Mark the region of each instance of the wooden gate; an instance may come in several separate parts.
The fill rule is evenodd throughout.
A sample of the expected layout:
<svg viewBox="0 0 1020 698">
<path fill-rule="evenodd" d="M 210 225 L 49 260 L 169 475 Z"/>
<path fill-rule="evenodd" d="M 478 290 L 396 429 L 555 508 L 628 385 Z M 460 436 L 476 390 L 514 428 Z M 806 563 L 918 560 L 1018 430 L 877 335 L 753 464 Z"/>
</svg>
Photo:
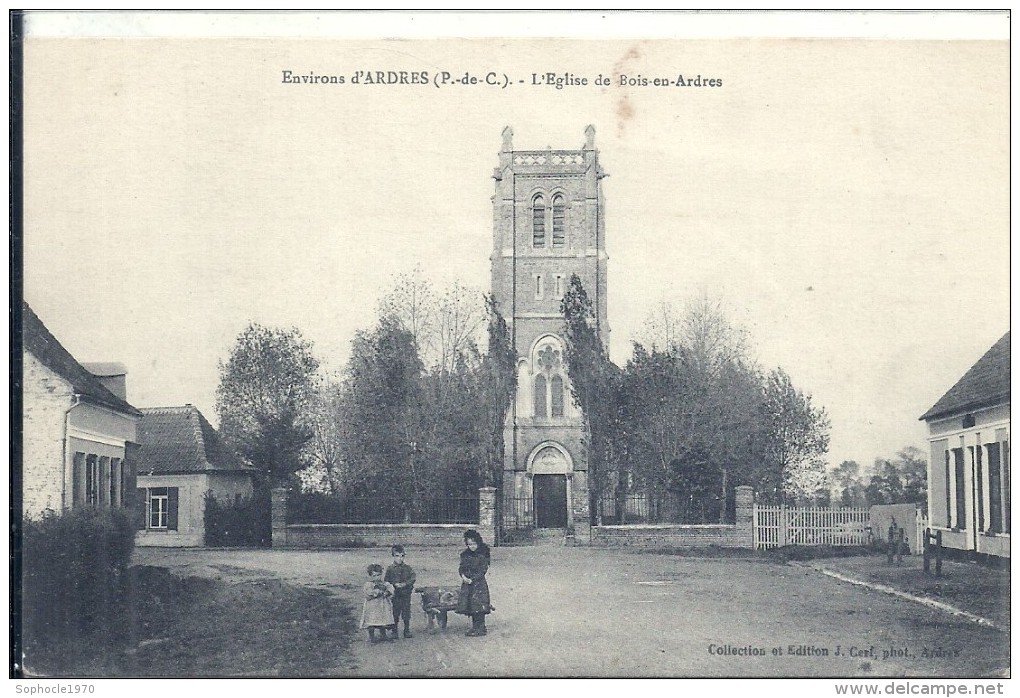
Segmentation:
<svg viewBox="0 0 1020 698">
<path fill-rule="evenodd" d="M 827 508 L 823 507 L 795 507 L 754 505 L 754 545 L 756 549 L 767 549 L 791 545 L 821 545 L 846 546 L 869 545 L 872 536 L 869 509 L 864 507 Z"/>
</svg>

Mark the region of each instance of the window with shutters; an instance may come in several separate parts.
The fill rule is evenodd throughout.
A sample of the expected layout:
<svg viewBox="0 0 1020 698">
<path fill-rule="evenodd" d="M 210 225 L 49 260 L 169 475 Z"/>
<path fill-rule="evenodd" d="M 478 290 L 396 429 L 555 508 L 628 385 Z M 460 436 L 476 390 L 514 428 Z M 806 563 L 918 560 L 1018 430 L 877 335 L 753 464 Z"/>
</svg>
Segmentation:
<svg viewBox="0 0 1020 698">
<path fill-rule="evenodd" d="M 151 530 L 178 530 L 178 488 L 164 487 L 162 488 L 148 488 L 146 498 L 146 512 L 147 528 Z"/>
<path fill-rule="evenodd" d="M 546 243 L 546 209 L 544 197 L 540 194 L 535 196 L 532 202 L 532 211 L 533 247 L 545 247 Z"/>
</svg>

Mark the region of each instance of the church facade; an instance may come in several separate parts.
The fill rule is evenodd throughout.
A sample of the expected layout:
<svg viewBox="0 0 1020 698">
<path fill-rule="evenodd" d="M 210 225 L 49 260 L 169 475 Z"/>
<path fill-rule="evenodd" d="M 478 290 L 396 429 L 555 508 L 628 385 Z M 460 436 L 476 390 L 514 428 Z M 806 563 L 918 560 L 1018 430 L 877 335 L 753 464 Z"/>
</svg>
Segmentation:
<svg viewBox="0 0 1020 698">
<path fill-rule="evenodd" d="M 492 291 L 501 314 L 507 319 L 517 357 L 517 394 L 506 421 L 504 437 L 503 523 L 561 531 L 587 541 L 591 520 L 583 415 L 573 402 L 565 360 L 561 301 L 573 274 L 578 276 L 594 305 L 601 339 L 608 346 L 606 291 L 605 211 L 601 180 L 604 176 L 594 144 L 595 129 L 588 125 L 583 146 L 575 150 L 514 150 L 510 127 L 504 129 L 498 167 L 494 170 L 492 278 Z"/>
</svg>

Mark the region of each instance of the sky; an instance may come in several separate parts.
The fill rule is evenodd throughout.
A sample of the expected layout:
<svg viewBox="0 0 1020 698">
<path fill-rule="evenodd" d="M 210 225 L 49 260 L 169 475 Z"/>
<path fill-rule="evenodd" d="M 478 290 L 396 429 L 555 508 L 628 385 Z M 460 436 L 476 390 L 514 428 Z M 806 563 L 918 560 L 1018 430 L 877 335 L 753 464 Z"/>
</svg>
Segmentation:
<svg viewBox="0 0 1020 698">
<path fill-rule="evenodd" d="M 679 303 L 704 293 L 722 302 L 733 322 L 747 329 L 753 351 L 764 368 L 782 366 L 831 418 L 830 464 L 852 459 L 864 464 L 926 442 L 921 416 L 1009 327 L 1009 49 L 1006 41 L 905 41 L 777 39 L 697 40 L 429 40 L 28 38 L 25 46 L 24 295 L 53 333 L 79 361 L 120 361 L 128 367 L 128 398 L 136 407 L 194 404 L 214 422 L 218 365 L 248 322 L 299 328 L 328 369 L 341 370 L 354 333 L 373 324 L 376 302 L 397 276 L 417 267 L 439 287 L 455 280 L 487 290 L 492 239 L 492 178 L 504 125 L 512 125 L 517 149 L 579 149 L 591 123 L 604 169 L 612 359 L 622 365 L 650 310 L 663 299 Z M 510 85 L 354 85 L 349 78 L 358 70 L 507 76 Z M 675 79 L 679 75 L 722 79 L 722 87 L 622 86 L 620 76 Z M 345 76 L 345 85 L 284 84 L 284 72 Z M 550 71 L 589 82 L 561 88 L 533 84 L 533 77 Z"/>
</svg>

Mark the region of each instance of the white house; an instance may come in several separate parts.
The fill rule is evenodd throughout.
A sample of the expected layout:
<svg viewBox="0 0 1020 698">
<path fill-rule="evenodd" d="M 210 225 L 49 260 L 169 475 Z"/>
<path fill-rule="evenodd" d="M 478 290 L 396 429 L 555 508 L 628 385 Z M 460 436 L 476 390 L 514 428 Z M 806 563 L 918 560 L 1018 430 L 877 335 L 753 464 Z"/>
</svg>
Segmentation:
<svg viewBox="0 0 1020 698">
<path fill-rule="evenodd" d="M 135 492 L 135 456 L 137 448 L 137 429 L 140 413 L 126 401 L 124 370 L 119 364 L 104 364 L 106 376 L 94 375 L 75 359 L 49 331 L 28 304 L 22 305 L 22 341 L 23 345 L 21 482 L 22 508 L 25 516 L 36 517 L 49 510 L 57 512 L 84 506 L 129 507 Z"/>
<path fill-rule="evenodd" d="M 244 463 L 224 443 L 221 437 L 196 407 L 186 406 L 143 409 L 139 430 L 140 443 L 137 485 L 144 503 L 144 525 L 136 537 L 136 545 L 178 547 L 203 545 L 205 537 L 205 499 L 208 493 L 222 503 L 237 503 L 252 496 L 254 469 Z"/>
<path fill-rule="evenodd" d="M 1009 446 L 1010 410 L 1010 335 L 1008 331 L 986 354 L 919 419 L 926 421 L 929 430 L 930 454 L 928 470 L 928 499 L 930 527 L 943 532 L 943 545 L 958 550 L 1006 558 L 1010 556 L 1010 455 Z"/>
</svg>

